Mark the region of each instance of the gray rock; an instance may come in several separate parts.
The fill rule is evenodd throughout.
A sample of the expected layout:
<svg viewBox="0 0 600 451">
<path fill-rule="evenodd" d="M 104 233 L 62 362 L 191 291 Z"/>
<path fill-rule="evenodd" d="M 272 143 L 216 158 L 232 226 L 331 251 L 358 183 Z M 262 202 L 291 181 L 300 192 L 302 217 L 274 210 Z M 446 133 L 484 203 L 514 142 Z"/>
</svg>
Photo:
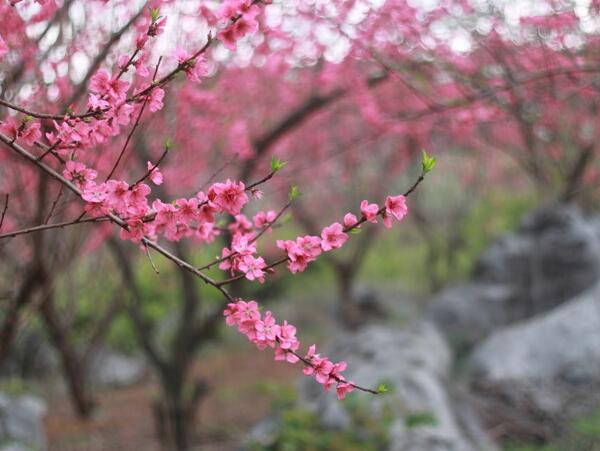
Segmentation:
<svg viewBox="0 0 600 451">
<path fill-rule="evenodd" d="M 521 319 L 546 311 L 567 300 L 588 288 L 600 279 L 600 241 L 597 235 L 595 218 L 586 218 L 576 206 L 564 206 L 541 209 L 525 217 L 518 231 L 501 238 L 491 245 L 478 262 L 474 275 L 475 281 L 487 283 L 500 283 L 512 286 L 516 290 L 515 304 L 527 305 L 516 318 Z"/>
<path fill-rule="evenodd" d="M 591 286 L 600 279 L 600 241 L 597 236 L 593 221 L 585 219 L 578 210 L 573 209 L 565 212 L 564 217 L 554 218 L 547 228 L 541 231 L 536 241 L 532 260 L 531 293 L 534 313 L 547 310 L 573 297 Z M 544 221 L 539 220 L 531 220 L 534 225 Z M 526 220 L 524 227 L 528 225 Z"/>
<path fill-rule="evenodd" d="M 586 218 L 577 207 L 568 206 L 542 209 L 525 217 L 519 229 L 496 240 L 483 254 L 476 265 L 472 280 L 462 285 L 444 290 L 431 301 L 427 315 L 452 339 L 452 343 L 460 347 L 468 347 L 498 328 L 548 311 L 587 289 L 600 279 L 600 239 L 598 218 Z"/>
<path fill-rule="evenodd" d="M 46 450 L 46 442 L 43 423 L 43 418 L 46 413 L 46 408 L 44 403 L 38 398 L 30 395 L 12 396 L 0 393 L 0 441 L 7 447 L 14 447 L 6 449 L 21 449 Z"/>
<path fill-rule="evenodd" d="M 474 272 L 474 279 L 482 283 L 497 284 L 506 284 L 516 286 L 527 286 L 530 279 L 530 260 L 535 244 L 535 240 L 531 235 L 520 232 L 506 234 L 496 239 L 480 257 L 476 265 Z"/>
<path fill-rule="evenodd" d="M 280 422 L 276 415 L 271 415 L 263 420 L 253 427 L 246 439 L 247 443 L 251 443 L 255 445 L 259 445 L 265 447 L 271 445 L 280 427 Z"/>
<path fill-rule="evenodd" d="M 479 391 L 521 412 L 536 412 L 539 418 L 561 418 L 582 413 L 591 408 L 599 401 L 600 375 L 600 281 L 595 286 L 568 302 L 547 313 L 497 331 L 475 348 L 469 360 L 473 379 L 473 386 Z"/>
<path fill-rule="evenodd" d="M 339 332 L 327 353 L 333 360 L 346 360 L 349 366 L 345 374 L 351 380 L 367 386 L 376 386 L 381 381 L 388 381 L 392 390 L 384 396 L 354 394 L 350 396 L 361 397 L 361 410 L 374 418 L 379 418 L 386 409 L 392 412 L 392 420 L 388 433 L 390 451 L 476 451 L 494 450 L 495 448 L 478 425 L 475 415 L 465 418 L 470 409 L 463 403 L 458 410 L 455 395 L 448 388 L 448 380 L 451 363 L 451 354 L 448 346 L 440 334 L 431 323 L 419 322 L 403 329 L 376 324 L 369 325 L 355 332 Z M 310 378 L 304 378 L 300 385 L 299 407 L 315 412 L 322 426 L 329 429 L 347 430 L 356 426 L 345 403 L 338 401 L 334 394 L 324 392 L 321 386 Z M 427 421 L 410 424 L 418 415 L 429 417 Z"/>
<path fill-rule="evenodd" d="M 454 347 L 460 350 L 463 345 L 479 341 L 498 327 L 509 322 L 508 316 L 510 312 L 509 304 L 514 294 L 514 290 L 509 285 L 490 283 L 475 283 L 462 284 L 453 286 L 441 292 L 433 301 L 427 313 L 427 317 L 439 326 L 446 335 Z"/>
<path fill-rule="evenodd" d="M 144 361 L 141 357 L 125 355 L 119 352 L 107 349 L 101 349 L 93 358 L 90 368 L 90 379 L 93 385 L 122 387 L 132 385 L 142 380 L 147 371 L 147 367 Z"/>
</svg>

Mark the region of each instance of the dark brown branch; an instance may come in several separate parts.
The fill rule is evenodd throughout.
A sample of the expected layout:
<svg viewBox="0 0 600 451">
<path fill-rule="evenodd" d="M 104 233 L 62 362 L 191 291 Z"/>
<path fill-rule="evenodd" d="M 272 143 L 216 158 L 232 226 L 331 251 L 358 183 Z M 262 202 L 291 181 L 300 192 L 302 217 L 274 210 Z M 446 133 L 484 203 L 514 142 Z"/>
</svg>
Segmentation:
<svg viewBox="0 0 600 451">
<path fill-rule="evenodd" d="M 50 220 L 53 215 L 57 205 L 62 195 L 63 191 L 64 185 L 60 185 L 60 188 L 56 198 L 55 199 L 47 216 L 43 224 L 47 224 Z"/>
<path fill-rule="evenodd" d="M 4 222 L 5 216 L 7 212 L 9 204 L 9 199 L 10 197 L 8 193 L 7 193 L 5 197 L 5 201 L 1 216 L 0 217 L 0 231 L 2 227 L 2 226 Z"/>
<path fill-rule="evenodd" d="M 309 98 L 300 106 L 278 122 L 272 129 L 258 138 L 253 142 L 253 146 L 256 153 L 256 157 L 247 161 L 243 167 L 241 172 L 240 179 L 247 179 L 253 171 L 257 163 L 263 156 L 267 154 L 272 145 L 282 136 L 289 131 L 299 126 L 313 114 L 341 98 L 350 91 L 347 89 L 339 88 L 328 94 L 320 95 L 315 95 Z M 376 85 L 387 79 L 387 74 L 370 78 L 367 83 L 371 87 Z"/>
</svg>

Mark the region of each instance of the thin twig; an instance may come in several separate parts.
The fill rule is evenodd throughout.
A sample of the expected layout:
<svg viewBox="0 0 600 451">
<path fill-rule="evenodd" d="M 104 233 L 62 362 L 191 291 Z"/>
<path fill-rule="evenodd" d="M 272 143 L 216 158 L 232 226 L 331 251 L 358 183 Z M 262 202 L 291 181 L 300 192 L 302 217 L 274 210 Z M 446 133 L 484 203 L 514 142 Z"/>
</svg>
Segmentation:
<svg viewBox="0 0 600 451">
<path fill-rule="evenodd" d="M 0 217 L 0 231 L 1 229 L 8 209 L 9 203 L 9 199 L 10 197 L 8 192 L 5 197 L 5 201 L 4 206 L 2 213 Z"/>
<path fill-rule="evenodd" d="M 206 186 L 212 182 L 216 177 L 219 174 L 233 162 L 239 155 L 240 154 L 236 153 L 228 160 L 210 176 L 208 180 L 201 186 L 199 190 L 201 191 L 206 188 Z"/>
<path fill-rule="evenodd" d="M 279 170 L 280 169 L 273 169 L 268 175 L 257 181 L 251 184 L 246 187 L 246 190 L 250 191 L 257 186 L 262 184 L 270 180 Z"/>
<path fill-rule="evenodd" d="M 167 146 L 166 146 L 162 154 L 157 162 L 139 179 L 132 185 L 131 185 L 129 189 L 131 190 L 148 178 L 152 173 L 155 169 L 157 169 L 164 159 L 169 151 L 169 147 Z"/>
<path fill-rule="evenodd" d="M 109 180 L 115 172 L 117 168 L 135 131 L 139 125 L 142 115 L 147 104 L 149 100 L 149 96 L 146 96 L 141 106 L 140 111 L 132 128 L 129 133 L 116 161 L 107 177 L 106 177 L 105 181 Z M 155 80 L 160 64 L 162 60 L 162 55 L 158 61 L 154 72 L 153 81 Z"/>
<path fill-rule="evenodd" d="M 337 376 L 333 375 L 332 377 L 336 382 L 341 383 L 346 383 L 350 385 L 354 388 L 360 391 L 367 392 L 376 395 L 382 394 L 379 391 L 361 386 L 356 384 L 352 382 L 347 381 Z M 307 366 L 314 368 L 316 368 L 316 365 L 296 352 L 290 349 L 284 350 L 290 353 L 297 357 L 301 361 Z"/>
<path fill-rule="evenodd" d="M 151 255 L 149 251 L 148 245 L 144 243 L 144 247 L 146 255 L 153 269 L 156 274 L 160 274 L 159 271 L 153 261 Z"/>
<path fill-rule="evenodd" d="M 52 224 L 44 224 L 1 234 L 0 235 L 0 240 L 7 238 L 10 238 L 22 235 L 48 230 L 60 228 L 64 228 L 69 226 L 87 223 L 99 222 L 103 222 L 110 221 L 110 217 L 100 217 L 96 218 L 78 219 L 75 220 Z"/>
<path fill-rule="evenodd" d="M 63 191 L 64 185 L 61 185 L 57 196 L 54 201 L 48 214 L 43 224 L 47 224 L 50 220 L 54 212 L 60 198 L 61 198 Z"/>
</svg>

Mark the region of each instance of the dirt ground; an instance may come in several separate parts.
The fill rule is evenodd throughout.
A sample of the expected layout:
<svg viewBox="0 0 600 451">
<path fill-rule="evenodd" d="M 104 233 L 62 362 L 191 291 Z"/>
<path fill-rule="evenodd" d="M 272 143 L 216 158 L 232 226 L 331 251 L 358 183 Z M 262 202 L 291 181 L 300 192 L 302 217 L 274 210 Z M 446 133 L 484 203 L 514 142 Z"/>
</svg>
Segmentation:
<svg viewBox="0 0 600 451">
<path fill-rule="evenodd" d="M 299 375 L 297 369 L 288 364 L 273 361 L 271 353 L 248 350 L 220 355 L 218 354 L 198 361 L 194 369 L 194 374 L 205 377 L 212 389 L 201 405 L 197 419 L 197 426 L 194 449 L 213 451 L 220 450 L 235 450 L 251 426 L 265 416 L 270 408 L 272 397 L 258 388 L 259 381 L 267 381 L 289 384 Z M 159 392 L 159 388 L 155 380 L 149 375 L 144 381 L 128 388 L 103 389 L 97 393 L 98 407 L 91 420 L 80 421 L 74 414 L 65 393 L 54 395 L 48 399 L 48 413 L 45 422 L 50 451 L 128 451 L 132 450 L 157 451 L 161 450 L 156 437 L 151 404 Z"/>
</svg>

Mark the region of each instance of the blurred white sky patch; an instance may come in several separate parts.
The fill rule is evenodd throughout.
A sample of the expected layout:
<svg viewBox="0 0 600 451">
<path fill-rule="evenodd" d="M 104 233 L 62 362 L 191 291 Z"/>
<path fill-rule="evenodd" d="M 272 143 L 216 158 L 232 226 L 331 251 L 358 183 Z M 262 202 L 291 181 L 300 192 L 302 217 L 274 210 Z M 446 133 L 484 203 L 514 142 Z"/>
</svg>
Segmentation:
<svg viewBox="0 0 600 451">
<path fill-rule="evenodd" d="M 521 19 L 526 17 L 550 15 L 555 12 L 550 2 L 543 0 L 471 0 L 470 4 L 478 11 L 475 15 L 465 15 L 457 6 L 453 19 L 444 18 L 433 25 L 431 30 L 436 39 L 442 40 L 447 43 L 452 50 L 461 53 L 469 52 L 473 45 L 469 32 L 473 29 L 482 34 L 489 34 L 493 27 L 490 12 L 500 13 L 504 23 L 498 30 L 507 38 L 517 39 L 524 30 L 521 24 Z M 592 17 L 589 13 L 591 0 L 573 0 L 563 2 L 562 9 L 558 9 L 557 12 L 573 10 L 579 19 L 580 32 L 587 33 L 597 33 L 600 29 L 600 22 L 598 17 Z M 429 9 L 438 5 L 440 0 L 408 0 L 411 5 L 418 8 Z M 571 47 L 575 47 L 583 43 L 583 38 L 575 33 L 565 36 L 564 45 Z M 451 0 L 446 3 L 452 4 Z"/>
<path fill-rule="evenodd" d="M 340 13 L 335 2 L 328 0 L 276 0 L 265 8 L 266 27 L 279 27 L 294 38 L 294 51 L 285 57 L 290 65 L 310 65 L 322 58 L 332 62 L 341 62 L 351 49 L 351 40 L 356 37 L 360 26 L 369 13 L 381 9 L 389 0 L 357 0 L 343 22 L 339 22 Z M 470 4 L 476 9 L 477 14 L 465 14 L 457 3 L 450 0 L 406 0 L 407 4 L 426 13 L 443 3 L 449 5 L 454 18 L 442 18 L 432 25 L 430 34 L 422 37 L 421 42 L 424 47 L 432 47 L 442 41 L 457 53 L 467 53 L 472 49 L 471 30 L 487 35 L 492 29 L 492 14 L 500 14 L 505 24 L 499 29 L 507 39 L 516 39 L 523 31 L 520 22 L 523 17 L 551 14 L 552 8 L 547 0 L 470 0 Z M 171 4 L 163 6 L 162 14 L 168 16 L 165 33 L 158 37 L 151 60 L 153 65 L 159 56 L 164 56 L 163 69 L 175 64 L 171 56 L 178 45 L 191 51 L 204 44 L 209 31 L 205 22 L 199 19 L 198 8 L 201 3 L 215 10 L 221 2 L 216 0 L 176 0 Z M 84 0 L 75 0 L 68 11 L 72 26 L 67 30 L 63 29 L 60 38 L 69 40 L 84 36 L 88 30 L 103 30 L 106 36 L 120 29 L 136 11 L 144 5 L 145 0 L 112 0 L 106 4 Z M 49 29 L 40 43 L 41 50 L 50 52 L 50 56 L 41 68 L 46 83 L 51 84 L 59 77 L 67 74 L 76 83 L 82 80 L 98 50 L 98 42 L 93 39 L 80 39 L 77 50 L 72 54 L 69 64 L 53 65 L 54 61 L 62 60 L 67 49 L 66 45 L 56 45 L 59 34 L 58 24 Z M 573 7 L 580 21 L 580 30 L 567 36 L 564 41 L 565 45 L 575 47 L 581 44 L 585 33 L 599 32 L 600 28 L 599 18 L 590 16 L 589 11 L 591 0 L 563 0 L 564 8 Z M 241 40 L 235 53 L 219 45 L 214 47 L 213 59 L 218 63 L 230 61 L 240 66 L 265 62 L 256 61 L 253 48 L 265 38 L 261 34 Z M 40 12 L 40 5 L 33 0 L 20 2 L 17 7 L 23 18 L 29 18 Z M 373 36 L 381 42 L 393 42 L 403 36 L 389 29 Z M 134 32 L 130 31 L 120 42 L 120 53 L 131 52 Z M 30 26 L 28 32 L 32 38 L 40 36 L 47 26 L 47 21 Z M 316 23 L 298 13 L 303 10 L 317 11 L 324 20 Z M 269 44 L 274 52 L 290 43 L 273 37 Z M 109 59 L 107 65 L 115 63 Z"/>
</svg>

